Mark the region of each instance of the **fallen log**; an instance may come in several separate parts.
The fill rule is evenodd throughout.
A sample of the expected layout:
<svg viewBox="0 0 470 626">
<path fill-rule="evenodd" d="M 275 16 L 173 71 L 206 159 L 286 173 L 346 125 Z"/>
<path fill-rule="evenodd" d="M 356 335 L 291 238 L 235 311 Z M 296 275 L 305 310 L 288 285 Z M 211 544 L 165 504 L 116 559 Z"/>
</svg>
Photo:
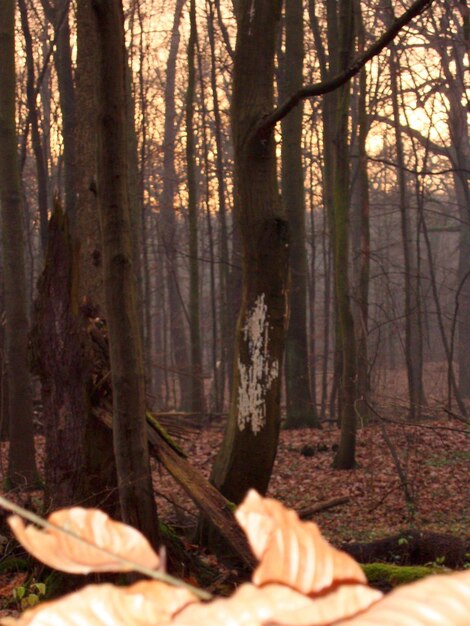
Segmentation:
<svg viewBox="0 0 470 626">
<path fill-rule="evenodd" d="M 251 568 L 255 567 L 257 562 L 250 549 L 246 538 L 243 532 L 236 522 L 231 505 L 209 481 L 195 468 L 189 463 L 181 449 L 171 442 L 171 438 L 164 433 L 164 429 L 158 423 L 154 416 L 147 415 L 147 432 L 149 444 L 151 451 L 202 512 L 211 522 L 220 534 L 242 560 L 246 564 Z M 112 418 L 110 412 L 102 408 L 95 408 L 94 413 L 99 420 L 109 428 L 112 428 Z"/>
<path fill-rule="evenodd" d="M 366 543 L 357 543 L 341 544 L 341 549 L 349 554 L 361 563 L 369 563 L 381 561 L 389 562 L 401 565 L 425 565 L 431 563 L 437 563 L 452 568 L 462 568 L 465 564 L 467 549 L 467 542 L 462 538 L 447 534 L 428 531 L 406 530 L 399 534 Z"/>
</svg>

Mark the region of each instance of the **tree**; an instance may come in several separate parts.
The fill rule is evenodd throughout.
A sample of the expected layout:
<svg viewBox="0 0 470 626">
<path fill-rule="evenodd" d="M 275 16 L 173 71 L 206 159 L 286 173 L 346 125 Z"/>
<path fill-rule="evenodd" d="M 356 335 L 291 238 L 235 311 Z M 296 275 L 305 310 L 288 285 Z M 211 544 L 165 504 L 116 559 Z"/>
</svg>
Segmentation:
<svg viewBox="0 0 470 626">
<path fill-rule="evenodd" d="M 191 396 L 191 380 L 188 369 L 190 361 L 184 326 L 183 306 L 180 292 L 177 247 L 177 224 L 175 216 L 175 198 L 177 187 L 177 178 L 175 164 L 175 146 L 177 133 L 175 95 L 176 65 L 180 39 L 179 26 L 184 5 L 186 0 L 177 0 L 174 17 L 169 53 L 167 61 L 164 100 L 165 111 L 164 124 L 163 155 L 163 186 L 160 198 L 162 241 L 165 254 L 165 261 L 168 289 L 168 296 L 170 312 L 170 324 L 174 358 L 178 374 L 180 393 L 180 405 L 183 410 L 189 409 Z"/>
<path fill-rule="evenodd" d="M 137 304 L 137 283 L 132 264 L 132 234 L 127 173 L 127 153 L 126 76 L 127 66 L 124 39 L 124 22 L 122 6 L 120 0 L 99 0 L 93 4 L 100 47 L 99 65 L 100 69 L 99 96 L 100 113 L 98 179 L 98 189 L 103 251 L 103 263 L 106 307 L 108 323 L 113 395 L 113 437 L 121 508 L 124 521 L 141 530 L 154 545 L 158 545 L 159 532 L 150 471 L 146 426 L 145 376 Z"/>
<path fill-rule="evenodd" d="M 421 408 L 424 402 L 424 391 L 422 381 L 422 338 L 419 278 L 416 255 L 416 251 L 413 247 L 415 237 L 410 219 L 402 135 L 399 123 L 398 79 L 397 54 L 395 45 L 391 43 L 390 65 L 393 114 L 395 125 L 395 138 L 397 154 L 399 197 L 404 265 L 405 301 L 405 357 L 407 369 L 410 404 L 409 411 L 410 418 L 419 418 L 421 414 Z"/>
<path fill-rule="evenodd" d="M 238 30 L 234 62 L 231 119 L 234 148 L 234 185 L 235 207 L 240 226 L 243 249 L 243 288 L 242 303 L 238 321 L 234 378 L 229 416 L 223 442 L 212 471 L 211 480 L 227 498 L 238 503 L 250 486 L 262 493 L 267 489 L 276 452 L 280 421 L 280 374 L 285 338 L 288 248 L 288 226 L 278 194 L 276 157 L 273 135 L 274 127 L 305 98 L 321 95 L 340 89 L 395 37 L 402 27 L 427 7 L 431 0 L 418 0 L 367 50 L 354 61 L 350 60 L 352 4 L 344 0 L 337 15 L 335 4 L 330 5 L 337 26 L 342 26 L 330 40 L 331 47 L 342 41 L 341 54 L 328 77 L 321 83 L 302 87 L 273 110 L 274 54 L 281 6 L 265 0 L 243 0 L 237 4 Z M 335 283 L 339 327 L 342 341 L 344 394 L 341 441 L 335 461 L 337 467 L 344 469 L 354 466 L 356 361 L 353 322 L 349 301 L 347 220 L 349 196 L 347 152 L 348 92 L 345 86 L 334 112 L 336 117 L 334 155 L 335 165 L 331 180 L 334 199 L 332 220 L 335 240 Z"/>
<path fill-rule="evenodd" d="M 191 410 L 196 413 L 202 413 L 204 405 L 204 399 L 202 369 L 202 353 L 200 329 L 200 300 L 199 295 L 200 289 L 198 247 L 198 200 L 197 196 L 194 118 L 195 81 L 196 77 L 195 56 L 197 37 L 196 10 L 195 0 L 190 0 L 190 35 L 188 45 L 188 81 L 186 93 L 186 152 L 189 224 L 190 299 L 189 308 L 190 326 L 191 364 Z"/>
<path fill-rule="evenodd" d="M 305 246 L 305 215 L 304 182 L 302 156 L 302 128 L 303 108 L 301 104 L 282 120 L 282 193 L 290 228 L 290 260 L 291 282 L 289 305 L 289 320 L 286 344 L 286 379 L 287 427 L 312 426 L 319 426 L 316 407 L 313 403 L 310 389 L 306 309 L 307 305 L 307 258 Z M 303 2 L 299 0 L 292 0 L 286 4 L 285 21 L 285 53 L 282 66 L 283 71 L 281 93 L 283 98 L 301 88 L 303 83 L 303 64 L 304 48 L 303 25 Z"/>
<path fill-rule="evenodd" d="M 280 422 L 281 370 L 286 329 L 287 275 L 289 249 L 287 220 L 280 199 L 277 180 L 275 147 L 272 126 L 265 132 L 258 132 L 260 123 L 273 109 L 274 89 L 273 85 L 275 46 L 281 7 L 281 0 L 242 0 L 239 4 L 239 23 L 234 62 L 231 120 L 234 149 L 234 196 L 243 245 L 243 272 L 242 303 L 238 321 L 234 373 L 229 416 L 223 443 L 212 470 L 211 480 L 230 501 L 240 502 L 250 486 L 265 494 L 268 485 L 276 453 Z"/>
<path fill-rule="evenodd" d="M 350 238 L 349 219 L 350 203 L 349 120 L 350 84 L 348 80 L 323 98 L 323 131 L 325 195 L 330 237 L 332 244 L 335 315 L 335 375 L 338 385 L 338 421 L 341 427 L 340 445 L 333 464 L 340 469 L 351 469 L 355 463 L 357 379 L 357 352 L 355 331 L 351 303 L 351 291 L 349 273 L 349 252 Z M 321 63 L 322 76 L 325 81 L 351 66 L 354 46 L 354 8 L 351 0 L 342 0 L 338 3 L 327 0 L 327 40 L 329 53 L 327 57 L 313 9 L 311 13 L 315 37 Z"/>
<path fill-rule="evenodd" d="M 6 317 L 5 338 L 9 407 L 9 429 L 10 447 L 7 479 L 10 487 L 31 487 L 37 480 L 33 431 L 33 413 L 28 354 L 28 323 L 26 296 L 26 281 L 24 257 L 23 212 L 21 197 L 19 168 L 18 164 L 15 104 L 16 73 L 15 68 L 15 0 L 6 0 L 0 4 L 0 82 L 2 86 L 0 92 L 0 191 L 4 285 L 4 297 Z"/>
</svg>

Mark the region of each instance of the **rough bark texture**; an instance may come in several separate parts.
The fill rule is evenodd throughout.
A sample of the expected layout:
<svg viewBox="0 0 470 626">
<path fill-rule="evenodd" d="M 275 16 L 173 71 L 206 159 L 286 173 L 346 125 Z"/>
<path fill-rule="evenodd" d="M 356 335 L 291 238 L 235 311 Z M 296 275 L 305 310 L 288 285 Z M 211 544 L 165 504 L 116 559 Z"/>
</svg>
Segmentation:
<svg viewBox="0 0 470 626">
<path fill-rule="evenodd" d="M 243 245 L 243 294 L 238 324 L 233 386 L 228 422 L 222 446 L 212 471 L 211 480 L 230 501 L 239 503 L 250 486 L 265 494 L 269 482 L 277 448 L 280 420 L 281 367 L 285 340 L 288 254 L 288 227 L 280 200 L 277 184 L 275 148 L 271 130 L 263 136 L 256 132 L 256 126 L 273 107 L 274 54 L 281 2 L 269 0 L 246 1 L 240 2 L 241 12 L 235 56 L 232 104 L 232 125 L 235 165 L 235 201 Z"/>
<path fill-rule="evenodd" d="M 289 322 L 286 345 L 285 377 L 286 381 L 287 427 L 319 426 L 316 407 L 313 403 L 309 385 L 309 367 L 306 310 L 307 312 L 307 259 L 305 245 L 305 215 L 304 182 L 302 156 L 302 127 L 303 107 L 299 104 L 282 122 L 282 187 L 283 201 L 289 220 L 291 244 L 290 251 L 291 286 L 289 308 Z M 301 0 L 291 0 L 286 5 L 285 23 L 286 37 L 281 100 L 300 89 L 303 83 L 303 63 L 304 49 L 303 26 L 303 4 Z"/>
<path fill-rule="evenodd" d="M 100 154 L 98 170 L 98 192 L 100 199 L 100 217 L 103 236 L 103 249 L 105 292 L 108 323 L 113 396 L 113 437 L 123 521 L 141 530 L 154 546 L 159 544 L 158 522 L 151 480 L 145 422 L 145 382 L 141 338 L 136 299 L 136 280 L 132 265 L 131 223 L 128 196 L 127 167 L 126 88 L 126 62 L 122 6 L 119 0 L 97 0 L 93 3 L 100 45 Z"/>
<path fill-rule="evenodd" d="M 357 373 L 355 331 L 351 307 L 349 277 L 349 205 L 350 201 L 349 184 L 349 156 L 348 133 L 350 85 L 347 83 L 325 98 L 324 122 L 326 131 L 324 142 L 330 144 L 325 153 L 325 170 L 327 181 L 327 201 L 331 236 L 333 240 L 334 284 L 336 320 L 336 352 L 339 358 L 340 370 L 338 397 L 338 412 L 341 428 L 340 443 L 333 465 L 339 469 L 351 469 L 355 464 Z M 353 50 L 353 6 L 351 0 L 341 0 L 336 7 L 334 2 L 328 2 L 328 37 L 329 49 L 336 51 L 330 60 L 329 71 L 332 75 L 346 68 L 350 64 Z"/>
<path fill-rule="evenodd" d="M 37 480 L 32 419 L 33 414 L 28 359 L 28 327 L 24 254 L 23 213 L 21 198 L 15 115 L 15 43 L 14 32 L 15 4 L 14 0 L 5 0 L 0 3 L 0 164 L 0 198 L 3 272 L 5 315 L 5 352 L 7 372 L 10 422 L 9 426 L 10 448 L 7 481 L 11 487 L 29 487 Z"/>
<path fill-rule="evenodd" d="M 80 112 L 77 122 L 77 182 L 78 194 L 76 208 L 76 231 L 73 235 L 80 238 L 79 257 L 80 270 L 79 287 L 81 295 L 98 307 L 100 315 L 106 317 L 102 268 L 101 234 L 98 209 L 97 184 L 98 133 L 99 114 L 98 105 L 99 67 L 97 63 L 98 49 L 98 39 L 92 6 L 92 0 L 82 0 L 77 5 L 77 57 L 76 80 L 76 97 L 77 107 Z"/>
<path fill-rule="evenodd" d="M 78 270 L 79 266 L 78 247 L 71 242 L 67 217 L 58 205 L 50 223 L 45 268 L 38 285 L 38 296 L 35 303 L 32 343 L 35 369 L 41 380 L 46 444 L 45 476 L 47 509 L 53 509 L 81 504 L 100 506 L 115 515 L 117 510 L 116 478 L 112 458 L 112 447 L 100 445 L 101 428 L 95 428 L 89 433 L 92 397 L 95 386 L 99 388 L 99 382 L 93 374 L 95 358 L 87 327 L 87 316 L 93 313 L 86 307 L 80 307 Z"/>
</svg>

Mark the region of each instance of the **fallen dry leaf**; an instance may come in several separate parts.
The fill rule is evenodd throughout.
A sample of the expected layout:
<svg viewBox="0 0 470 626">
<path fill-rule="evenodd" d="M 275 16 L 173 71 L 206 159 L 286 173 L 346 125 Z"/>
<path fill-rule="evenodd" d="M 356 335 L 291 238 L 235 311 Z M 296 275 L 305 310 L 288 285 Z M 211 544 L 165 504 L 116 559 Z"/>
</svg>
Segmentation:
<svg viewBox="0 0 470 626">
<path fill-rule="evenodd" d="M 183 607 L 198 600 L 188 590 L 171 586 L 159 581 L 141 581 L 129 587 L 117 587 L 110 584 L 90 585 L 77 592 L 68 595 L 58 600 L 43 603 L 25 612 L 18 618 L 3 618 L 0 623 L 4 626 L 85 626 L 123 626 L 127 624 L 134 626 L 153 626 L 170 622 L 173 615 Z"/>
<path fill-rule="evenodd" d="M 129 564 L 122 563 L 119 556 L 145 567 L 155 569 L 159 564 L 159 558 L 143 535 L 134 528 L 113 520 L 100 510 L 76 507 L 53 512 L 47 520 L 57 528 L 40 530 L 31 525 L 25 526 L 21 518 L 15 515 L 8 518 L 8 522 L 19 542 L 35 557 L 49 566 L 68 573 L 85 574 L 92 572 L 125 572 L 134 570 Z M 90 543 L 85 543 L 61 531 L 61 527 L 73 533 Z M 109 551 L 111 555 L 99 550 L 95 546 Z"/>
<path fill-rule="evenodd" d="M 292 610 L 288 609 L 275 615 L 271 623 L 279 626 L 290 625 L 294 626 L 306 624 L 322 626 L 335 623 L 340 619 L 360 613 L 373 604 L 381 599 L 383 594 L 377 590 L 361 584 L 347 584 L 334 587 L 318 596 L 314 597 L 312 606 L 308 606 Z"/>
<path fill-rule="evenodd" d="M 207 604 L 192 604 L 177 614 L 172 622 L 173 626 L 200 626 L 204 624 L 212 626 L 261 626 L 265 624 L 288 624 L 294 626 L 304 626 L 316 624 L 331 624 L 347 615 L 353 615 L 363 610 L 382 597 L 382 593 L 362 585 L 345 585 L 333 589 L 317 598 L 311 598 L 283 585 L 271 584 L 259 587 L 247 583 L 241 586 L 229 599 L 219 599 Z"/>
<path fill-rule="evenodd" d="M 173 626 L 253 626 L 272 621 L 279 616 L 294 611 L 307 611 L 313 608 L 314 603 L 312 599 L 288 587 L 275 584 L 260 588 L 246 582 L 229 598 L 223 598 L 215 600 L 207 604 L 195 604 L 188 606 L 176 615 L 172 622 Z M 298 624 L 307 624 L 312 622 L 305 621 Z"/>
<path fill-rule="evenodd" d="M 453 574 L 433 576 L 409 585 L 398 588 L 392 592 L 359 616 L 339 622 L 337 626 L 468 626 L 470 622 L 470 570 Z"/>
<path fill-rule="evenodd" d="M 366 578 L 361 568 L 350 556 L 334 548 L 322 537 L 317 525 L 311 522 L 302 522 L 294 511 L 287 509 L 277 501 L 260 496 L 252 489 L 236 512 L 236 517 L 246 534 L 253 550 L 260 563 L 253 575 L 253 582 L 258 585 L 270 582 L 276 582 L 288 585 L 306 594 L 317 593 L 339 582 L 358 583 L 366 583 Z"/>
</svg>

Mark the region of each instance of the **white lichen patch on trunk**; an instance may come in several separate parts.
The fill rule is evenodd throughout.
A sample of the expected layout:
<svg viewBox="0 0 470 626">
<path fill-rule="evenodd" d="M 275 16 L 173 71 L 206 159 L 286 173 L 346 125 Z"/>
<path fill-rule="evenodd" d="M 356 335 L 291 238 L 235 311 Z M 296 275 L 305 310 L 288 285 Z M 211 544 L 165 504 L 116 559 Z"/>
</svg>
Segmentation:
<svg viewBox="0 0 470 626">
<path fill-rule="evenodd" d="M 265 402 L 266 394 L 274 381 L 279 375 L 279 364 L 277 360 L 270 360 L 269 349 L 269 326 L 267 318 L 267 308 L 264 294 L 260 294 L 256 300 L 253 308 L 247 316 L 246 322 L 242 330 L 245 341 L 248 345 L 249 363 L 244 365 L 238 357 L 238 368 L 240 378 L 238 400 L 238 427 L 242 432 L 248 424 L 255 435 L 260 432 L 266 422 L 266 406 Z"/>
</svg>

